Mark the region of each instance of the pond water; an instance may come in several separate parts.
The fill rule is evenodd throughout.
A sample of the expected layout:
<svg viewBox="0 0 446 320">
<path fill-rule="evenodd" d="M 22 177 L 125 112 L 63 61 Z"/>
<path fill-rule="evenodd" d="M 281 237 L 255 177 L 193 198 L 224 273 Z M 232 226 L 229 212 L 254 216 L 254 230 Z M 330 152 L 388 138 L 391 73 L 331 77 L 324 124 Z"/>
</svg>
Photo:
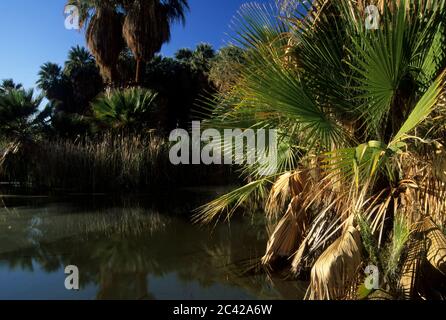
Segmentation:
<svg viewBox="0 0 446 320">
<path fill-rule="evenodd" d="M 266 240 L 266 233 L 264 224 L 251 218 L 233 220 L 230 224 L 221 223 L 213 228 L 200 227 L 190 223 L 191 204 L 187 207 L 169 199 L 162 201 L 157 196 L 157 205 L 147 197 L 119 200 L 103 196 L 89 197 L 72 196 L 58 199 L 42 197 L 1 197 L 0 202 L 0 299 L 209 299 L 300 299 L 304 294 L 305 286 L 295 281 L 276 276 L 268 276 L 257 268 L 259 259 L 264 251 Z M 76 265 L 79 270 L 80 290 L 70 291 L 65 288 L 65 267 L 69 265 Z"/>
</svg>

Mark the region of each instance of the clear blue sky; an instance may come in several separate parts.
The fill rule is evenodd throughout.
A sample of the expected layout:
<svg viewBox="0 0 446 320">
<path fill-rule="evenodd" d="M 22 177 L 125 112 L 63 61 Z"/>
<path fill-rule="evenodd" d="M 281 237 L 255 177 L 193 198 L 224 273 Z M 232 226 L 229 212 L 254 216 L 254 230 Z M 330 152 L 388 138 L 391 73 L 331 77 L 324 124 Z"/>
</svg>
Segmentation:
<svg viewBox="0 0 446 320">
<path fill-rule="evenodd" d="M 0 79 L 12 78 L 17 82 L 23 83 L 27 87 L 34 87 L 39 68 L 42 64 L 49 61 L 61 64 L 65 61 L 67 53 L 70 47 L 78 44 L 85 45 L 84 35 L 74 30 L 66 30 L 64 26 L 65 17 L 63 11 L 66 0 L 16 0 L 10 1 L 0 0 L 0 38 L 2 45 L 0 49 Z M 172 41 L 163 47 L 162 54 L 171 56 L 178 48 L 187 47 L 192 48 L 200 42 L 207 42 L 213 44 L 217 49 L 229 41 L 231 37 L 227 35 L 231 30 L 229 26 L 232 19 L 241 5 L 250 0 L 189 0 L 191 9 L 184 28 L 180 25 L 174 26 L 172 32 Z M 257 2 L 271 2 L 267 0 L 257 0 Z"/>
</svg>

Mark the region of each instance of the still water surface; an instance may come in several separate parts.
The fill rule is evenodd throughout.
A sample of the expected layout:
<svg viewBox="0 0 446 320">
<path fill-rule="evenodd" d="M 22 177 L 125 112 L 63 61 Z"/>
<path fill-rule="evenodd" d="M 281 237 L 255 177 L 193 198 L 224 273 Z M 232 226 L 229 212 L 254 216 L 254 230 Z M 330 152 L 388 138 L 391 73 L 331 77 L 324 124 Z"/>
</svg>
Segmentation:
<svg viewBox="0 0 446 320">
<path fill-rule="evenodd" d="M 61 199 L 54 199 L 34 197 L 2 197 L 0 207 L 0 299 L 226 299 L 300 299 L 304 293 L 304 285 L 276 276 L 269 276 L 255 268 L 265 248 L 266 234 L 264 225 L 251 219 L 234 220 L 229 224 L 219 224 L 214 229 L 195 226 L 189 220 L 191 209 L 167 200 L 155 207 L 146 199 L 133 199 L 125 201 L 117 201 L 104 197 L 72 197 Z M 67 291 L 64 285 L 65 277 L 64 270 L 67 265 L 76 265 L 80 270 L 80 291 Z M 2 200 L 7 207 L 3 208 Z"/>
</svg>

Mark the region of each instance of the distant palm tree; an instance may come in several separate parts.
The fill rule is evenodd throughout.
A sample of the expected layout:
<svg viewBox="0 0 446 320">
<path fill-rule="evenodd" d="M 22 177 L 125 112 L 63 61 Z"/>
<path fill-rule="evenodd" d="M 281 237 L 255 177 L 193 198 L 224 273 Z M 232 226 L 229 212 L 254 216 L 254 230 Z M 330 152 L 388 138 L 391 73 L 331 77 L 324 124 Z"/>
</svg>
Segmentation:
<svg viewBox="0 0 446 320">
<path fill-rule="evenodd" d="M 85 48 L 80 46 L 76 46 L 71 48 L 68 54 L 68 59 L 65 63 L 64 72 L 66 75 L 70 76 L 75 73 L 80 69 L 84 69 L 87 67 L 93 69 L 97 68 L 95 59 L 91 53 Z"/>
<path fill-rule="evenodd" d="M 209 71 L 212 60 L 213 59 L 215 58 L 215 51 L 212 46 L 212 45 L 206 43 L 202 43 L 198 45 L 197 46 L 194 52 L 191 60 L 191 64 L 192 68 L 196 70 L 200 70 L 206 73 Z"/>
<path fill-rule="evenodd" d="M 87 44 L 92 53 L 95 58 L 105 82 L 113 83 L 117 77 L 117 64 L 120 54 L 124 47 L 124 42 L 122 36 L 122 30 L 123 14 L 120 9 L 121 7 L 118 1 L 110 0 L 68 0 L 67 5 L 74 5 L 78 7 L 80 15 L 80 26 L 86 28 L 86 38 Z"/>
<path fill-rule="evenodd" d="M 175 59 L 179 60 L 183 62 L 188 62 L 193 58 L 194 52 L 194 51 L 188 48 L 180 48 L 175 54 Z"/>
<path fill-rule="evenodd" d="M 193 50 L 186 48 L 182 48 L 177 51 L 174 56 L 177 60 L 181 62 L 189 65 L 192 69 L 206 72 L 209 71 L 210 66 L 212 61 L 215 57 L 215 51 L 211 45 L 206 43 L 201 43 Z"/>
<path fill-rule="evenodd" d="M 126 14 L 123 27 L 123 34 L 127 44 L 134 54 L 137 64 L 135 82 L 140 85 L 144 67 L 144 62 L 150 61 L 161 48 L 163 44 L 169 41 L 171 35 L 170 24 L 176 21 L 181 21 L 184 25 L 185 19 L 185 13 L 189 8 L 187 0 L 158 0 L 154 1 L 140 0 L 128 0 L 123 2 L 126 9 Z"/>
<path fill-rule="evenodd" d="M 23 140 L 27 139 L 36 133 L 42 123 L 49 115 L 49 110 L 45 109 L 44 112 L 39 111 L 39 107 L 43 99 L 43 96 L 34 97 L 34 90 L 14 89 L 10 89 L 6 94 L 0 95 L 0 133 L 2 137 L 11 140 Z"/>
<path fill-rule="evenodd" d="M 220 92 L 228 92 L 236 85 L 237 81 L 240 76 L 241 70 L 245 63 L 245 54 L 244 50 L 234 45 L 230 45 L 219 50 L 218 54 L 217 54 L 215 59 L 212 60 L 209 74 L 209 78 L 211 82 L 215 85 Z"/>
<path fill-rule="evenodd" d="M 58 109 L 69 112 L 83 114 L 89 110 L 89 104 L 103 89 L 103 82 L 94 58 L 88 50 L 82 47 L 78 46 L 70 49 L 64 68 L 56 64 L 50 62 L 43 64 L 38 74 L 39 78 L 37 82 L 38 87 L 43 90 L 47 98 L 52 101 L 59 103 Z"/>
<path fill-rule="evenodd" d="M 76 110 L 77 112 L 82 114 L 89 111 L 90 102 L 103 90 L 103 82 L 98 68 L 95 59 L 87 49 L 83 47 L 77 46 L 70 49 L 68 56 L 68 59 L 65 63 L 63 72 L 65 77 L 70 81 L 73 97 L 77 105 Z"/>
<path fill-rule="evenodd" d="M 38 73 L 39 80 L 38 78 L 37 84 L 38 88 L 44 91 L 48 99 L 52 100 L 58 96 L 56 92 L 59 88 L 64 80 L 64 76 L 61 68 L 58 64 L 47 62 L 41 66 L 40 70 Z"/>
<path fill-rule="evenodd" d="M 215 51 L 211 45 L 206 43 L 201 43 L 193 50 L 186 48 L 182 48 L 177 51 L 174 56 L 176 60 L 189 66 L 192 70 L 205 72 L 206 74 L 209 70 L 212 62 L 215 57 Z"/>
<path fill-rule="evenodd" d="M 17 84 L 12 80 L 14 79 L 5 79 L 1 81 L 0 86 L 0 94 L 2 94 L 6 93 L 11 90 L 17 89 L 21 89 L 23 87 L 22 84 Z"/>
</svg>

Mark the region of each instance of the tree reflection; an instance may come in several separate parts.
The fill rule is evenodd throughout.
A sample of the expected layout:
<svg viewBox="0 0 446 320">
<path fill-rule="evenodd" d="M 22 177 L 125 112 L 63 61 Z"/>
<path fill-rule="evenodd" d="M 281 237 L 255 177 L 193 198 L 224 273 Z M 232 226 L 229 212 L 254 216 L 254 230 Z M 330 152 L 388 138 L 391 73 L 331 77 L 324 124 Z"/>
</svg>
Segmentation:
<svg viewBox="0 0 446 320">
<path fill-rule="evenodd" d="M 229 226 L 220 225 L 214 230 L 201 229 L 193 225 L 185 218 L 160 213 L 154 210 L 141 207 L 119 208 L 110 208 L 98 210 L 73 210 L 64 206 L 56 205 L 33 210 L 26 208 L 16 209 L 14 215 L 5 219 L 5 213 L 0 213 L 0 233 L 7 231 L 8 244 L 0 243 L 0 264 L 5 265 L 11 270 L 20 270 L 32 272 L 35 264 L 48 273 L 62 273 L 66 265 L 77 265 L 80 271 L 80 284 L 82 289 L 92 284 L 97 288 L 96 299 L 156 299 L 157 292 L 150 292 L 150 279 L 162 279 L 173 273 L 178 284 L 198 283 L 201 288 L 209 288 L 216 284 L 237 288 L 253 298 L 299 298 L 300 291 L 295 282 L 285 281 L 275 278 L 267 282 L 268 276 L 261 270 L 255 268 L 264 249 L 258 226 L 247 228 L 246 224 L 234 222 Z M 34 237 L 28 237 L 32 225 Z"/>
</svg>

